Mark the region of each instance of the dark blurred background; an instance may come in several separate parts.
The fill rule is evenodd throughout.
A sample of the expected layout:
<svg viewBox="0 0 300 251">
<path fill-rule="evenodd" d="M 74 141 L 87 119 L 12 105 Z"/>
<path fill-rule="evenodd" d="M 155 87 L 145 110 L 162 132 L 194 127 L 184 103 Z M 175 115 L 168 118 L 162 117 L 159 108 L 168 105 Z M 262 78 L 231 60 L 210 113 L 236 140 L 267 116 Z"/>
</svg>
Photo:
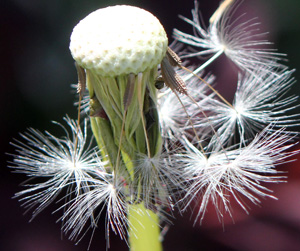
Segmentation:
<svg viewBox="0 0 300 251">
<path fill-rule="evenodd" d="M 0 53 L 1 57 L 0 76 L 0 102 L 2 123 L 0 125 L 1 160 L 0 191 L 1 196 L 0 217 L 0 250 L 11 251 L 53 251 L 86 250 L 90 239 L 89 234 L 77 245 L 61 236 L 60 223 L 55 223 L 61 213 L 52 214 L 56 206 L 51 206 L 30 223 L 30 213 L 23 215 L 24 211 L 16 199 L 10 199 L 22 188 L 18 185 L 26 179 L 24 175 L 10 173 L 6 163 L 13 158 L 6 153 L 14 153 L 14 149 L 9 143 L 13 138 L 20 139 L 19 132 L 23 132 L 31 126 L 42 131 L 47 130 L 58 136 L 56 132 L 57 127 L 50 123 L 51 119 L 62 123 L 64 114 L 76 119 L 76 108 L 72 105 L 75 99 L 69 84 L 76 83 L 77 77 L 73 62 L 68 49 L 71 31 L 78 21 L 94 10 L 110 5 L 121 4 L 137 5 L 155 14 L 166 29 L 171 43 L 173 27 L 185 31 L 191 28 L 177 17 L 178 13 L 191 18 L 190 12 L 194 5 L 193 0 L 135 0 L 121 1 L 88 0 L 84 1 L 66 0 L 43 1 L 39 0 L 0 0 Z M 233 211 L 234 221 L 227 216 L 222 224 L 218 221 L 213 209 L 210 208 L 201 226 L 197 223 L 193 228 L 193 222 L 188 214 L 177 218 L 165 236 L 164 247 L 166 251 L 177 250 L 300 250 L 300 173 L 299 160 L 280 167 L 280 170 L 288 171 L 288 183 L 268 186 L 280 200 L 265 199 L 260 207 L 251 205 L 250 215 L 246 214 L 233 203 Z M 242 4 L 238 12 L 245 13 L 250 17 L 260 17 L 262 31 L 269 31 L 268 39 L 274 42 L 279 51 L 288 54 L 290 68 L 300 69 L 300 14 L 300 2 L 296 0 L 246 0 Z M 231 89 L 223 83 L 230 78 L 225 67 L 229 64 L 222 64 L 222 60 L 216 65 L 217 81 L 220 90 L 234 91 L 234 82 Z M 104 223 L 100 224 L 94 235 L 90 250 L 105 250 Z M 204 20 L 207 20 L 219 4 L 218 0 L 200 0 L 200 7 Z M 111 233 L 111 250 L 128 250 L 127 246 L 118 237 Z M 300 94 L 299 83 L 297 83 L 291 92 Z M 293 75 L 299 80 L 299 71 Z"/>
</svg>

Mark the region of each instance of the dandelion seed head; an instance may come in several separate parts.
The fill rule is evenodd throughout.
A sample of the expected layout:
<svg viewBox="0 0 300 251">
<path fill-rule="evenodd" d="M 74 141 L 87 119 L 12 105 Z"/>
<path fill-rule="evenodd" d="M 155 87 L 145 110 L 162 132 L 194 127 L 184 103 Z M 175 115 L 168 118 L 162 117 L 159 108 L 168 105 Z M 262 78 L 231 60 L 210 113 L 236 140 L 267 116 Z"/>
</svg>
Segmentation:
<svg viewBox="0 0 300 251">
<path fill-rule="evenodd" d="M 27 143 L 15 142 L 17 150 L 11 167 L 17 172 L 25 174 L 32 180 L 40 178 L 39 182 L 26 184 L 24 190 L 16 194 L 24 207 L 33 210 L 33 218 L 59 196 L 61 191 L 66 192 L 62 209 L 62 230 L 69 235 L 69 239 L 80 241 L 90 228 L 94 233 L 101 215 L 105 213 L 106 240 L 108 249 L 111 230 L 129 243 L 134 242 L 131 236 L 140 236 L 139 225 L 148 230 L 148 224 L 138 220 L 156 213 L 153 223 L 168 221 L 168 217 L 175 205 L 183 211 L 196 203 L 196 220 L 202 220 L 211 202 L 214 206 L 220 220 L 226 212 L 231 215 L 230 198 L 234 200 L 248 213 L 248 202 L 259 205 L 261 198 L 276 198 L 266 184 L 284 181 L 285 177 L 276 168 L 298 152 L 289 152 L 295 135 L 285 128 L 299 123 L 299 114 L 289 115 L 292 110 L 298 106 L 296 96 L 284 96 L 294 81 L 292 77 L 293 70 L 288 70 L 281 62 L 284 55 L 264 48 L 271 44 L 264 39 L 256 20 L 243 21 L 243 17 L 233 18 L 236 7 L 233 0 L 224 0 L 211 18 L 208 28 L 204 28 L 200 20 L 197 0 L 193 12 L 193 20 L 181 18 L 193 27 L 194 35 L 175 30 L 174 34 L 177 41 L 189 45 L 193 51 L 182 53 L 183 58 L 196 57 L 209 59 L 198 67 L 192 66 L 187 69 L 179 58 L 168 49 L 168 39 L 165 31 L 158 19 L 150 13 L 137 7 L 127 6 L 113 6 L 97 10 L 82 20 L 74 27 L 70 40 L 70 51 L 79 68 L 79 88 L 88 86 L 89 96 L 81 103 L 87 112 L 90 108 L 91 128 L 98 144 L 98 148 L 92 148 L 92 141 L 88 140 L 86 120 L 83 131 L 76 121 L 66 118 L 67 128 L 59 124 L 66 133 L 65 137 L 57 137 L 47 132 L 43 133 L 33 129 L 21 136 Z M 211 74 L 202 78 L 203 70 L 223 54 L 239 67 L 238 87 L 232 104 L 226 100 L 212 86 L 215 77 Z M 160 89 L 159 64 L 161 64 L 161 75 L 169 89 Z M 78 88 L 81 100 L 84 91 Z M 158 224 L 151 224 L 152 228 L 159 228 Z"/>
</svg>

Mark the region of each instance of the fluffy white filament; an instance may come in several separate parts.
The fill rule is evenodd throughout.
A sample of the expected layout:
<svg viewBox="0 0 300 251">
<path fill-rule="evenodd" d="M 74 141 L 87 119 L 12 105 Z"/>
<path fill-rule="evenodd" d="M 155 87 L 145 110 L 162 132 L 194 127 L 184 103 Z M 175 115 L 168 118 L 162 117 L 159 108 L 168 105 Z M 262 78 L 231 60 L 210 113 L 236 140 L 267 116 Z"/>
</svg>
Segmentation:
<svg viewBox="0 0 300 251">
<path fill-rule="evenodd" d="M 194 200 L 200 204 L 193 205 L 197 208 L 196 219 L 203 219 L 209 201 L 213 203 L 219 216 L 223 216 L 222 207 L 226 212 L 230 213 L 230 195 L 236 200 L 243 209 L 247 212 L 247 207 L 244 203 L 241 195 L 255 204 L 260 203 L 259 197 L 274 197 L 268 189 L 262 183 L 275 182 L 280 182 L 284 178 L 275 168 L 276 165 L 284 163 L 287 158 L 295 154 L 296 152 L 286 153 L 286 150 L 293 146 L 293 144 L 287 145 L 285 144 L 291 140 L 291 135 L 280 129 L 273 134 L 269 134 L 269 127 L 260 134 L 247 146 L 234 149 L 226 149 L 226 151 L 212 151 L 208 157 L 186 140 L 186 152 L 174 155 L 176 165 L 182 169 L 184 180 L 189 183 L 186 195 L 183 200 L 184 204 L 184 211 Z"/>
<path fill-rule="evenodd" d="M 106 209 L 106 236 L 108 247 L 109 245 L 109 230 L 111 229 L 123 239 L 126 240 L 127 234 L 127 205 L 123 191 L 125 186 L 121 180 L 114 176 L 114 174 L 106 174 L 102 175 L 94 176 L 94 178 L 88 180 L 89 185 L 85 192 L 69 203 L 70 204 L 68 209 L 64 214 L 62 218 L 64 222 L 63 229 L 66 233 L 70 233 L 70 239 L 77 239 L 89 220 L 91 221 L 89 228 L 96 228 L 101 214 Z"/>
<path fill-rule="evenodd" d="M 69 187 L 68 194 L 73 190 L 77 196 L 83 191 L 87 189 L 87 180 L 98 171 L 99 164 L 102 165 L 107 164 L 104 162 L 100 163 L 97 159 L 96 149 L 91 149 L 87 138 L 87 125 L 85 125 L 84 133 L 80 128 L 77 132 L 77 126 L 75 121 L 68 118 L 64 118 L 71 130 L 71 136 L 68 134 L 67 129 L 60 125 L 66 132 L 66 137 L 58 138 L 47 132 L 43 134 L 37 130 L 31 129 L 21 136 L 28 142 L 25 144 L 20 142 L 14 143 L 18 150 L 18 154 L 13 155 L 15 156 L 12 167 L 19 173 L 24 173 L 31 178 L 43 178 L 38 183 L 25 185 L 26 189 L 16 194 L 16 197 L 21 197 L 20 201 L 23 201 L 23 206 L 29 209 L 34 208 L 33 217 L 34 217 L 54 200 L 64 188 Z M 76 147 L 76 137 L 78 138 Z"/>
<path fill-rule="evenodd" d="M 274 67 L 281 67 L 286 68 L 279 62 L 285 54 L 276 53 L 271 49 L 263 48 L 265 47 L 271 44 L 271 43 L 263 39 L 264 33 L 260 32 L 258 27 L 259 23 L 253 21 L 255 20 L 241 21 L 242 17 L 233 20 L 232 16 L 235 10 L 234 6 L 228 5 L 221 15 L 212 22 L 207 29 L 203 28 L 200 20 L 198 3 L 195 0 L 195 9 L 192 10 L 193 20 L 184 17 L 180 17 L 188 23 L 193 26 L 195 33 L 194 35 L 182 32 L 176 29 L 174 31 L 174 35 L 177 40 L 184 43 L 200 49 L 186 54 L 185 57 L 204 56 L 209 56 L 220 55 L 223 53 L 229 58 L 241 69 L 250 72 L 257 69 L 257 67 L 264 67 L 268 66 L 270 70 Z"/>
</svg>

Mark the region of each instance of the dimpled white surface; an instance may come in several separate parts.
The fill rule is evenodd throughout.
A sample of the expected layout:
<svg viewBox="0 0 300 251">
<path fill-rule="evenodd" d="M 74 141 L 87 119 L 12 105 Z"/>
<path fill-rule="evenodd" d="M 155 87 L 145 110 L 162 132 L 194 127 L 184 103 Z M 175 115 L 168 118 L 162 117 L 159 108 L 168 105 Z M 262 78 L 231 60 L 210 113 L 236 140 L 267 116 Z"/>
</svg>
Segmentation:
<svg viewBox="0 0 300 251">
<path fill-rule="evenodd" d="M 134 73 L 136 74 L 157 66 L 165 55 L 167 48 L 168 40 L 164 29 L 157 18 L 147 11 L 136 7 L 120 5 L 122 6 L 112 6 L 94 11 L 78 23 L 74 28 L 71 36 L 70 47 L 71 53 L 75 61 L 84 68 L 92 70 L 99 75 L 112 77 L 124 74 Z"/>
</svg>

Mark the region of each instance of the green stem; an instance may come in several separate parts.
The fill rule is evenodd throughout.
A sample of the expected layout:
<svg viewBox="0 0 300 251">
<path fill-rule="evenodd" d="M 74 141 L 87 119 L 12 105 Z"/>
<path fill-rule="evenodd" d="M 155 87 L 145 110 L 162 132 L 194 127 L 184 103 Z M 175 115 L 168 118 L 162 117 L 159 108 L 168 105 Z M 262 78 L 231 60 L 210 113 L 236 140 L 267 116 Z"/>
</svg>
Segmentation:
<svg viewBox="0 0 300 251">
<path fill-rule="evenodd" d="M 159 216 L 150 210 L 145 208 L 143 202 L 140 203 L 128 205 L 128 224 L 129 232 L 128 230 L 130 251 L 162 251 L 162 245 L 160 237 Z M 122 156 L 125 161 L 127 170 L 128 170 L 132 179 L 134 179 L 134 168 L 126 153 L 122 152 Z"/>
<path fill-rule="evenodd" d="M 131 251 L 162 251 L 162 244 L 160 240 L 160 235 L 159 218 L 157 214 L 150 210 L 144 207 L 143 203 L 138 204 L 134 204 L 129 206 L 128 218 L 129 224 L 129 243 Z"/>
</svg>

